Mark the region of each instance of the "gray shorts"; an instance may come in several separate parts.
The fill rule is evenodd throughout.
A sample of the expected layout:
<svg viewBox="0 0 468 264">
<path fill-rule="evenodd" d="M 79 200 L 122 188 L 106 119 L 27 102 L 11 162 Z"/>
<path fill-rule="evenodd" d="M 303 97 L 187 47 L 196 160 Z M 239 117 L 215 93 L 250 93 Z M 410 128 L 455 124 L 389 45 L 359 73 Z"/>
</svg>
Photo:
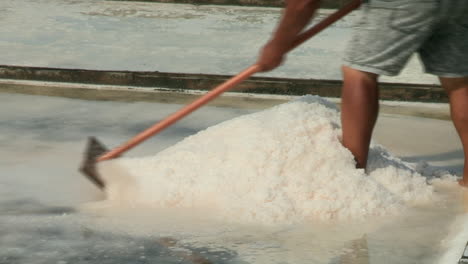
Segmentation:
<svg viewBox="0 0 468 264">
<path fill-rule="evenodd" d="M 416 51 L 419 55 L 426 72 L 443 77 L 463 77 L 468 76 L 468 0 L 371 0 L 362 7 L 362 20 L 357 24 L 352 38 L 348 46 L 344 60 L 345 65 L 358 70 L 391 76 L 398 75 L 409 59 Z"/>
</svg>

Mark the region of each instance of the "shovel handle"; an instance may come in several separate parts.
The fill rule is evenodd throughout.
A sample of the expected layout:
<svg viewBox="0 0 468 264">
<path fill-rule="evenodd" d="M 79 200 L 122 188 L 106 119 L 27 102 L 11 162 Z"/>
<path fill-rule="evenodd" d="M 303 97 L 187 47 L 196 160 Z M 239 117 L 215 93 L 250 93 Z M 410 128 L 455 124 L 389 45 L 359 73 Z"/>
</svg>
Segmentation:
<svg viewBox="0 0 468 264">
<path fill-rule="evenodd" d="M 191 103 L 144 131 L 134 137 L 124 144 L 104 154 L 97 158 L 97 162 L 107 160 L 118 157 L 124 152 L 134 147 L 150 137 L 161 131 L 207 103 L 246 79 L 258 72 L 262 71 L 261 66 L 254 64 L 243 71 Z M 311 28 L 300 34 L 293 43 L 289 51 L 295 48 L 330 25 L 360 6 L 363 0 L 355 0 L 341 9 L 335 12 Z"/>
<path fill-rule="evenodd" d="M 288 51 L 292 50 L 323 30 L 348 14 L 361 6 L 363 0 L 353 0 L 342 8 L 336 11 L 309 29 L 298 35 L 292 45 Z"/>
<path fill-rule="evenodd" d="M 204 105 L 218 96 L 249 77 L 255 73 L 260 72 L 260 67 L 257 65 L 253 65 L 230 79 L 183 108 L 172 114 L 153 126 L 142 132 L 124 144 L 104 154 L 97 159 L 98 162 L 118 157 L 122 153 L 132 148 L 148 138 L 161 131 L 184 117 Z"/>
</svg>

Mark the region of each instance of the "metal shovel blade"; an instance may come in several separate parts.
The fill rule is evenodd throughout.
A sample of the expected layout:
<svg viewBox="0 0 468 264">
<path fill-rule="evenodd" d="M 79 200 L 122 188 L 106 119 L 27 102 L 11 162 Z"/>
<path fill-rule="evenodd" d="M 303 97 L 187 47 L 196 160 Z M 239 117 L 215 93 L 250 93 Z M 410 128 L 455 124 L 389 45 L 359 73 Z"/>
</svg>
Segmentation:
<svg viewBox="0 0 468 264">
<path fill-rule="evenodd" d="M 96 166 L 96 162 L 97 158 L 108 151 L 106 147 L 102 144 L 94 137 L 89 137 L 85 153 L 84 154 L 84 158 L 81 166 L 80 167 L 80 171 L 101 189 L 104 189 L 105 185 L 97 170 Z"/>
</svg>

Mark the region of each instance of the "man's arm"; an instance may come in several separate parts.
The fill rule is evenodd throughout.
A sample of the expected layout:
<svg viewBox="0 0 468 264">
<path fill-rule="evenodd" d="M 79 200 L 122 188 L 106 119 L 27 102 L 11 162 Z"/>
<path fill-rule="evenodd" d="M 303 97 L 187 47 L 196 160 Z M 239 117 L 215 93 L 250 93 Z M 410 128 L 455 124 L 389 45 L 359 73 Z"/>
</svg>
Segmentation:
<svg viewBox="0 0 468 264">
<path fill-rule="evenodd" d="M 261 66 L 263 71 L 269 71 L 280 65 L 283 60 L 284 55 L 286 54 L 299 33 L 307 26 L 314 14 L 320 3 L 320 0 L 288 0 L 281 19 L 271 39 L 263 48 L 258 59 L 257 64 Z"/>
</svg>

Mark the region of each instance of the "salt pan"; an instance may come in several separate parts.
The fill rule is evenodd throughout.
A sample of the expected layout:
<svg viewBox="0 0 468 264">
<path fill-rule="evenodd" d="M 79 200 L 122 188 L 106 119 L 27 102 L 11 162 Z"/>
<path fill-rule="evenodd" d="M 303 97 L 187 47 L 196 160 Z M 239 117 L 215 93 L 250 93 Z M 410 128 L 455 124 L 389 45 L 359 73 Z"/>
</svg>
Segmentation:
<svg viewBox="0 0 468 264">
<path fill-rule="evenodd" d="M 418 172 L 390 154 L 382 146 L 373 146 L 370 155 L 368 176 L 362 169 L 355 169 L 354 159 L 350 152 L 340 144 L 341 133 L 339 112 L 333 104 L 319 97 L 305 96 L 300 99 L 259 112 L 239 117 L 216 125 L 189 137 L 154 156 L 139 158 L 124 158 L 100 163 L 99 169 L 107 186 L 106 191 L 108 200 L 129 205 L 139 204 L 160 207 L 198 208 L 209 209 L 215 214 L 229 221 L 268 224 L 279 224 L 299 222 L 311 219 L 356 219 L 371 216 L 396 215 L 414 204 L 430 201 L 434 190 Z"/>
</svg>

